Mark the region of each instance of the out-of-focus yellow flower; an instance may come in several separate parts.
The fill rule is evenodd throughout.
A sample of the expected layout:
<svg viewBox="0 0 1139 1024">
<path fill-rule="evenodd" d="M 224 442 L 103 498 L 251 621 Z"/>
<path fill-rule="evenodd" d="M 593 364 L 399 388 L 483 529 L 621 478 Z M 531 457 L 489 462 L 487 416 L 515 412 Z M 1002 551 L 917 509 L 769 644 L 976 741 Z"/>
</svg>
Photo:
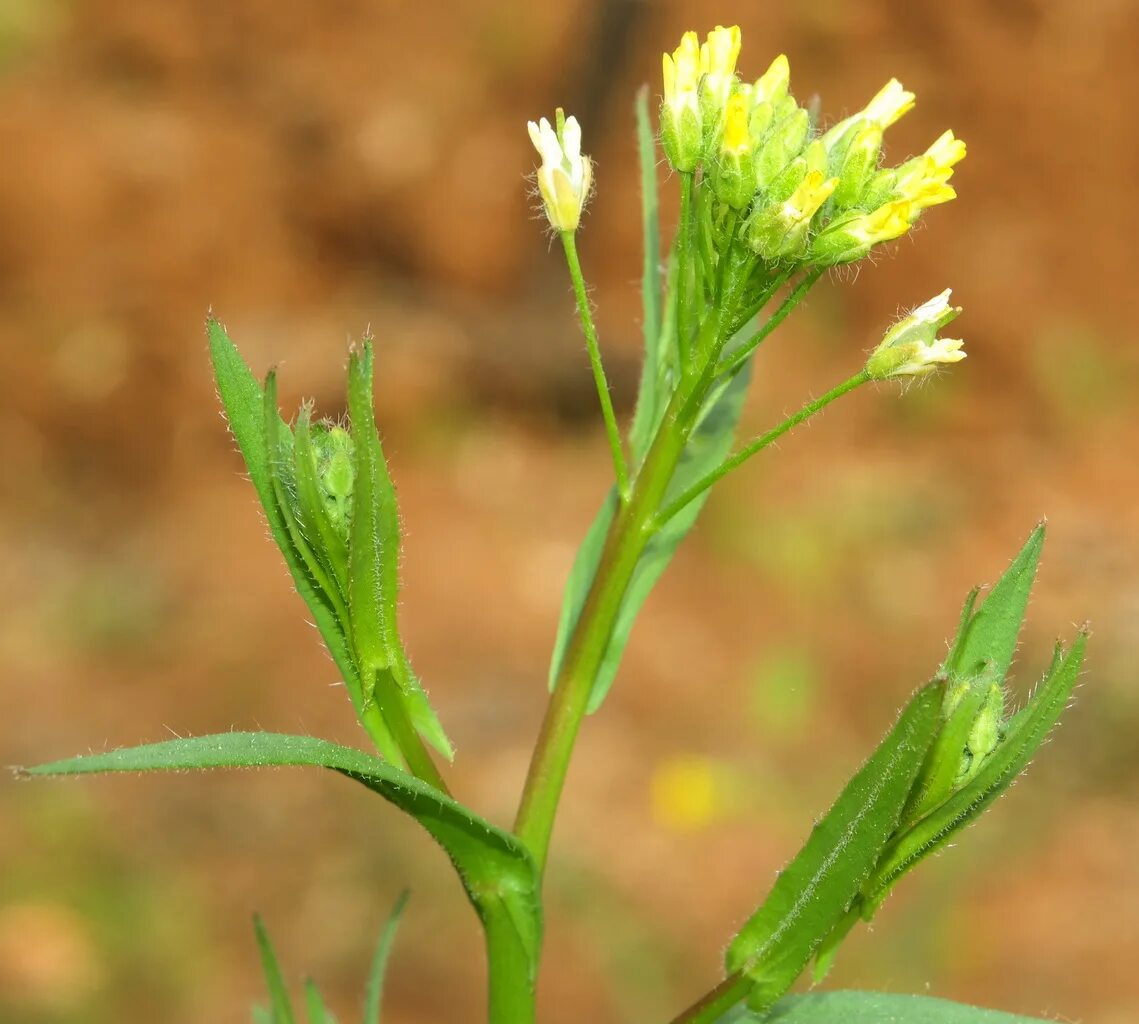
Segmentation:
<svg viewBox="0 0 1139 1024">
<path fill-rule="evenodd" d="M 592 182 L 592 165 L 589 157 L 581 154 L 581 128 L 575 117 L 571 116 L 563 120 L 560 108 L 558 114 L 559 129 L 555 129 L 545 117 L 538 122 L 528 121 L 529 136 L 542 159 L 537 175 L 539 189 L 550 224 L 559 232 L 576 231 Z"/>
<path fill-rule="evenodd" d="M 723 812 L 725 801 L 722 782 L 716 765 L 708 759 L 694 755 L 670 757 L 656 767 L 651 780 L 651 806 L 653 817 L 658 824 L 679 832 L 697 831 L 708 826 Z"/>
<path fill-rule="evenodd" d="M 664 96 L 661 118 L 662 138 L 667 158 L 679 171 L 693 171 L 701 159 L 703 145 L 703 131 L 699 92 L 701 73 L 701 49 L 696 32 L 686 32 L 673 54 L 664 53 L 662 61 Z"/>
</svg>

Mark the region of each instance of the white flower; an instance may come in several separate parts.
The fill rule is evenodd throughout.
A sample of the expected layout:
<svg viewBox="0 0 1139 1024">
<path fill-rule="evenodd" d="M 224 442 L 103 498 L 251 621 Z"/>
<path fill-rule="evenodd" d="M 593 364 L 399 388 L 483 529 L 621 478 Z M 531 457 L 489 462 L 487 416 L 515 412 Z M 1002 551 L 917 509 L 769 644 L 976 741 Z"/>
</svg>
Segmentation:
<svg viewBox="0 0 1139 1024">
<path fill-rule="evenodd" d="M 952 307 L 949 303 L 951 291 L 947 290 L 919 306 L 898 323 L 889 329 L 867 361 L 866 371 L 872 379 L 925 375 L 933 371 L 937 365 L 955 363 L 967 357 L 963 349 L 963 340 L 937 337 L 937 332 L 960 314 L 960 307 Z"/>
<path fill-rule="evenodd" d="M 581 154 L 581 128 L 575 117 L 571 116 L 564 120 L 560 135 L 545 117 L 538 122 L 528 121 L 529 136 L 542 159 L 537 175 L 538 185 L 550 223 L 558 232 L 575 231 L 579 225 L 581 213 L 589 194 L 592 181 L 592 165 L 589 157 Z"/>
</svg>

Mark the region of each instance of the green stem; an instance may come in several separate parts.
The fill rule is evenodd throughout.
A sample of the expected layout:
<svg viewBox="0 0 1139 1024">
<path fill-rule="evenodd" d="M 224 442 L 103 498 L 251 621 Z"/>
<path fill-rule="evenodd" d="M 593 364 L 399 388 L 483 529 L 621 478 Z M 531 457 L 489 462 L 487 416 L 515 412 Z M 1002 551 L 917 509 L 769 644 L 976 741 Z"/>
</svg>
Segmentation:
<svg viewBox="0 0 1139 1024">
<path fill-rule="evenodd" d="M 546 862 L 551 834 L 573 747 L 626 590 L 641 554 L 652 535 L 652 523 L 688 438 L 692 423 L 681 416 L 687 395 L 679 388 L 672 398 L 631 493 L 628 503 L 619 508 L 609 531 L 596 572 L 568 646 L 555 684 L 532 758 L 514 829 L 530 850 L 540 873 Z"/>
<path fill-rule="evenodd" d="M 675 1017 L 669 1024 L 714 1024 L 727 1012 L 746 997 L 751 986 L 750 980 L 739 972 L 728 977 L 698 1001 Z"/>
<path fill-rule="evenodd" d="M 508 913 L 504 912 L 485 915 L 483 924 L 488 970 L 488 1024 L 534 1024 L 536 1016 L 534 982 L 532 973 L 533 967 L 519 943 Z"/>
<path fill-rule="evenodd" d="M 685 373 L 689 361 L 693 314 L 692 303 L 692 236 L 694 228 L 692 202 L 694 172 L 681 172 L 681 198 L 677 253 L 677 304 L 678 308 L 677 325 L 677 339 L 681 372 Z"/>
<path fill-rule="evenodd" d="M 756 333 L 717 368 L 716 374 L 734 374 L 766 338 L 785 320 L 824 273 L 826 268 L 815 268 L 802 279 L 775 312 Z"/>
<path fill-rule="evenodd" d="M 367 717 L 373 713 L 377 713 L 407 761 L 408 768 L 414 775 L 448 795 L 450 793 L 431 756 L 424 745 L 400 698 L 398 687 L 389 669 L 377 671 L 373 690 L 374 704 L 369 705 L 364 716 L 365 727 L 372 731 Z"/>
<path fill-rule="evenodd" d="M 601 406 L 613 462 L 618 490 L 623 503 L 627 502 L 629 489 L 628 474 L 620 434 L 602 361 L 595 327 L 577 251 L 574 231 L 563 231 L 561 235 L 567 262 L 573 283 L 578 310 Z"/>
<path fill-rule="evenodd" d="M 866 371 L 862 371 L 829 391 L 819 398 L 806 404 L 797 412 L 774 428 L 757 438 L 689 488 L 657 515 L 653 523 L 653 529 L 658 530 L 683 508 L 748 459 L 837 399 L 870 379 Z"/>
</svg>

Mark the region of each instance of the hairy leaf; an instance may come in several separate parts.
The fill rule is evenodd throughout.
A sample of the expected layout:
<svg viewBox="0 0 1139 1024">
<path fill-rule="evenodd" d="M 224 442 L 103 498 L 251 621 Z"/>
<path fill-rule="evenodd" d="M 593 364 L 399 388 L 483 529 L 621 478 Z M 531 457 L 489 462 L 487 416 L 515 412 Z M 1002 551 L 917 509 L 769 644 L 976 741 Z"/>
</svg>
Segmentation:
<svg viewBox="0 0 1139 1024">
<path fill-rule="evenodd" d="M 740 931 L 727 950 L 726 966 L 729 973 L 744 972 L 753 983 L 747 1003 L 756 1010 L 768 1009 L 788 990 L 823 941 L 840 921 L 870 875 L 897 824 L 902 809 L 936 732 L 945 685 L 936 681 L 919 690 L 900 715 L 892 730 L 845 788 L 827 815 L 816 825 L 802 850 L 779 876 L 767 900 Z"/>
<path fill-rule="evenodd" d="M 979 611 L 973 610 L 977 592 L 972 593 L 966 603 L 962 626 L 944 668 L 951 676 L 972 675 L 985 663 L 990 663 L 998 680 L 1004 680 L 1014 655 L 1045 538 L 1045 526 L 1042 522 L 1032 533 L 1022 549 L 986 597 Z"/>
<path fill-rule="evenodd" d="M 781 1001 L 769 1014 L 755 1014 L 741 1008 L 722 1018 L 720 1024 L 1042 1024 L 1040 1019 L 1014 1015 L 924 996 L 848 991 L 841 991 L 791 996 Z"/>
<path fill-rule="evenodd" d="M 402 720 L 405 715 L 418 732 L 450 760 L 454 751 L 409 664 L 398 629 L 398 610 L 400 527 L 396 498 L 377 431 L 373 407 L 373 347 L 368 341 L 350 355 L 348 379 L 348 399 L 355 453 L 355 496 L 349 548 L 349 599 L 354 645 L 366 688 L 370 685 L 388 727 L 399 742 Z"/>
<path fill-rule="evenodd" d="M 364 696 L 348 638 L 331 602 L 314 581 L 302 557 L 293 544 L 285 517 L 274 492 L 270 463 L 270 450 L 265 431 L 265 402 L 262 388 L 218 321 L 210 319 L 207 324 L 210 351 L 219 395 L 231 429 L 259 498 L 272 535 L 283 555 L 297 591 L 305 602 L 343 679 L 358 716 L 363 714 Z"/>
<path fill-rule="evenodd" d="M 900 876 L 944 844 L 953 833 L 975 818 L 1021 774 L 1055 725 L 1067 705 L 1079 675 L 1086 647 L 1086 633 L 1080 633 L 1068 654 L 1053 659 L 1052 667 L 1025 707 L 1007 723 L 1005 736 L 968 783 L 892 842 L 864 891 L 865 901 L 863 916 L 869 920 Z"/>
<path fill-rule="evenodd" d="M 290 766 L 322 766 L 354 779 L 417 819 L 445 850 L 455 866 L 469 898 L 485 924 L 509 935 L 519 957 L 524 957 L 534 973 L 541 939 L 541 913 L 535 869 L 527 850 L 517 838 L 489 823 L 435 788 L 377 757 L 314 737 L 253 732 L 221 734 L 168 741 L 65 760 L 26 769 L 23 773 L 31 776 L 74 775 L 106 772 Z"/>
</svg>

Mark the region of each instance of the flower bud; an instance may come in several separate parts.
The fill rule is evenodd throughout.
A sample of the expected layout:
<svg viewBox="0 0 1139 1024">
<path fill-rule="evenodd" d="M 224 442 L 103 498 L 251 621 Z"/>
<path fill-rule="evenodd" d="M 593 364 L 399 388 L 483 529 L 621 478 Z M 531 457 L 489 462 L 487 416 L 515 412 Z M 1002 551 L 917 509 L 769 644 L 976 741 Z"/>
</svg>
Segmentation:
<svg viewBox="0 0 1139 1024">
<path fill-rule="evenodd" d="M 766 72 L 754 83 L 754 103 L 766 102 L 774 104 L 780 101 L 788 95 L 789 87 L 789 64 L 787 56 L 781 53 L 773 61 Z"/>
<path fill-rule="evenodd" d="M 853 127 L 836 172 L 840 180 L 834 194 L 834 204 L 839 209 L 857 206 L 865 188 L 877 168 L 883 139 L 883 129 L 877 122 L 867 120 Z"/>
<path fill-rule="evenodd" d="M 700 69 L 701 75 L 699 96 L 706 140 L 715 131 L 724 113 L 735 83 L 735 68 L 742 41 L 740 26 L 723 27 L 718 26 L 708 33 L 705 43 L 700 46 Z"/>
<path fill-rule="evenodd" d="M 661 131 L 663 148 L 671 164 L 679 171 L 692 172 L 700 161 L 703 151 L 703 125 L 699 94 L 701 72 L 700 47 L 695 32 L 686 32 L 673 55 L 663 54 L 664 99 L 661 111 Z"/>
<path fill-rule="evenodd" d="M 325 510 L 334 529 L 346 539 L 352 518 L 355 474 L 354 461 L 354 443 L 348 431 L 341 426 L 333 425 L 325 427 L 317 424 L 312 431 L 312 459 Z"/>
<path fill-rule="evenodd" d="M 770 262 L 797 258 L 805 251 L 812 218 L 833 192 L 839 180 L 833 178 L 824 180 L 822 172 L 816 169 L 808 172 L 793 193 L 784 201 L 775 203 L 756 212 L 747 225 L 747 241 L 759 255 Z"/>
<path fill-rule="evenodd" d="M 737 210 L 743 210 L 749 205 L 756 191 L 756 170 L 754 154 L 755 143 L 749 128 L 749 113 L 746 95 L 737 91 L 728 101 L 716 161 L 712 168 L 711 178 L 714 191 L 719 200 Z"/>
<path fill-rule="evenodd" d="M 809 114 L 796 105 L 794 111 L 788 116 L 777 122 L 764 139 L 756 155 L 756 173 L 758 186 L 763 189 L 768 188 L 783 169 L 802 151 L 810 130 Z"/>
<path fill-rule="evenodd" d="M 869 213 L 852 212 L 839 217 L 830 223 L 818 234 L 810 248 L 810 261 L 819 265 L 828 266 L 853 262 L 865 257 L 875 245 L 893 240 L 905 234 L 911 226 L 912 206 L 907 200 L 890 201 Z"/>
<path fill-rule="evenodd" d="M 546 214 L 552 227 L 559 232 L 575 231 L 579 225 L 581 213 L 589 194 L 592 181 L 592 167 L 590 158 L 581 154 L 581 129 L 575 117 L 565 118 L 559 107 L 557 119 L 558 129 L 554 129 L 545 117 L 538 123 L 528 122 L 529 136 L 543 160 L 537 174 L 539 190 L 543 200 Z"/>
<path fill-rule="evenodd" d="M 871 100 L 860 114 L 863 118 L 878 122 L 882 129 L 889 127 L 915 106 L 915 94 L 904 89 L 898 79 L 891 79 Z"/>
<path fill-rule="evenodd" d="M 936 333 L 960 314 L 961 308 L 948 305 L 951 291 L 947 290 L 917 308 L 887 331 L 867 361 L 865 370 L 872 379 L 883 379 L 905 376 L 920 376 L 932 372 L 938 364 L 954 363 L 966 357 L 961 339 L 938 338 Z"/>
</svg>

